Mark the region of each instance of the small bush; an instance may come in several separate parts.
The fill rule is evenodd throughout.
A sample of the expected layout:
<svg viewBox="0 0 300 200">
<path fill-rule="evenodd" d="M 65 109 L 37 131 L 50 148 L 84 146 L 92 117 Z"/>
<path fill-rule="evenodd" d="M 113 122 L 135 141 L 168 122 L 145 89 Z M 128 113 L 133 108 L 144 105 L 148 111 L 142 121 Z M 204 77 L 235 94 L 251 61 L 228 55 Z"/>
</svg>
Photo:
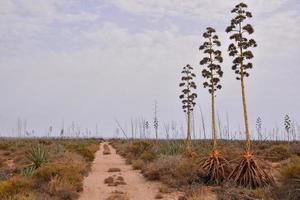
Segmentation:
<svg viewBox="0 0 300 200">
<path fill-rule="evenodd" d="M 82 141 L 78 143 L 72 143 L 67 145 L 66 147 L 69 151 L 77 153 L 82 156 L 89 162 L 93 161 L 95 157 L 95 153 L 98 149 L 99 147 L 98 142 L 88 141 Z"/>
<path fill-rule="evenodd" d="M 143 160 L 139 159 L 140 160 L 135 160 L 132 162 L 132 166 L 134 170 L 140 170 L 144 167 L 144 163 L 145 164 Z"/>
<path fill-rule="evenodd" d="M 192 184 L 198 182 L 204 182 L 203 177 L 205 177 L 203 170 L 193 161 L 183 157 L 179 156 L 162 156 L 147 165 L 142 170 L 145 177 L 151 180 L 160 180 L 165 183 L 171 186 L 176 187 L 184 186 Z"/>
<path fill-rule="evenodd" d="M 147 162 L 147 161 L 151 161 L 155 159 L 156 158 L 156 154 L 153 150 L 149 149 L 149 150 L 143 152 L 140 157 L 139 159 L 140 159 Z"/>
<path fill-rule="evenodd" d="M 10 180 L 0 182 L 0 199 L 8 199 L 8 197 L 11 197 L 21 192 L 23 192 L 29 190 L 32 186 L 33 182 L 32 184 L 31 179 L 27 179 L 22 176 L 15 176 L 9 179 Z"/>
<path fill-rule="evenodd" d="M 9 142 L 0 142 L 0 150 L 9 150 L 9 149 L 11 145 Z"/>
<path fill-rule="evenodd" d="M 130 146 L 129 145 L 126 151 L 132 154 L 136 160 L 137 159 L 140 158 L 140 157 L 144 152 L 149 151 L 152 147 L 152 145 L 150 141 L 145 141 L 141 140 L 143 141 L 136 141 L 132 142 Z"/>
<path fill-rule="evenodd" d="M 171 141 L 161 142 L 159 153 L 160 151 L 160 154 L 167 155 L 177 155 L 181 153 L 182 153 L 183 147 L 183 141 L 181 140 L 169 140 Z"/>
<path fill-rule="evenodd" d="M 298 156 L 293 156 L 287 164 L 283 166 L 280 172 L 281 172 L 281 176 L 280 180 L 281 182 L 281 186 L 279 189 L 279 197 L 291 200 L 296 200 L 300 199 L 300 157 Z"/>
<path fill-rule="evenodd" d="M 37 187 L 41 185 L 48 185 L 46 188 L 46 191 L 43 192 L 48 192 L 49 186 L 48 183 L 56 176 L 61 178 L 65 182 L 70 185 L 71 190 L 78 192 L 83 190 L 83 183 L 82 183 L 84 171 L 85 171 L 84 166 L 76 165 L 68 163 L 48 163 L 40 168 L 34 173 L 34 177 L 36 180 L 36 185 Z"/>
<path fill-rule="evenodd" d="M 274 145 L 264 151 L 264 157 L 269 160 L 275 162 L 284 160 L 288 159 L 291 155 L 291 150 L 289 146 L 288 145 L 280 144 L 278 145 Z"/>
<path fill-rule="evenodd" d="M 50 195 L 58 197 L 61 199 L 76 199 L 74 198 L 78 197 L 78 193 L 75 191 L 74 190 L 72 184 L 66 180 L 56 175 L 57 176 L 52 177 L 52 178 L 48 184 L 49 191 Z"/>
</svg>

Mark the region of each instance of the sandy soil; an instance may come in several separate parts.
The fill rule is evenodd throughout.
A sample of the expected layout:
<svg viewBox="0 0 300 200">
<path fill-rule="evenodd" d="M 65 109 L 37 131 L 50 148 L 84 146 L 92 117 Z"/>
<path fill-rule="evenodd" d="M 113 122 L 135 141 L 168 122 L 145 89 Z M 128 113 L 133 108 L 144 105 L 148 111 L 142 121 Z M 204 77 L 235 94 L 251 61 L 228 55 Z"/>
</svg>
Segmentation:
<svg viewBox="0 0 300 200">
<path fill-rule="evenodd" d="M 133 170 L 131 166 L 125 164 L 125 160 L 120 156 L 116 152 L 114 148 L 110 147 L 111 154 L 107 155 L 103 155 L 103 146 L 108 143 L 102 143 L 99 150 L 96 154 L 96 157 L 92 166 L 89 176 L 85 178 L 84 183 L 84 190 L 81 194 L 79 199 L 82 200 L 136 200 L 152 200 L 156 199 L 155 197 L 159 194 L 159 190 L 163 185 L 158 182 L 147 181 L 142 175 L 139 171 Z M 103 182 L 104 180 L 109 177 L 116 179 L 121 176 L 124 179 L 125 185 L 109 186 Z M 178 193 L 173 193 L 169 194 L 161 194 L 164 200 L 177 200 L 180 194 Z M 107 172 L 111 168 L 118 168 L 122 171 L 118 172 Z"/>
</svg>

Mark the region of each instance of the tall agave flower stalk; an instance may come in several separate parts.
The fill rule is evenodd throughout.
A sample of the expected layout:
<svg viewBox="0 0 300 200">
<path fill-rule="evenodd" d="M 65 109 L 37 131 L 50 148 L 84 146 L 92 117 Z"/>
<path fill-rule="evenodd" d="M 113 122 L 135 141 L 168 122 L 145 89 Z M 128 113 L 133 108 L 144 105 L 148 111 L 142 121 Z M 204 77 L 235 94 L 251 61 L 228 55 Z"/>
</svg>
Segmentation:
<svg viewBox="0 0 300 200">
<path fill-rule="evenodd" d="M 274 180 L 272 176 L 264 171 L 261 167 L 259 161 L 255 158 L 253 153 L 251 150 L 250 132 L 248 122 L 248 117 L 246 101 L 245 90 L 245 78 L 249 76 L 248 70 L 253 67 L 252 62 L 246 62 L 254 57 L 251 48 L 257 47 L 256 41 L 251 38 L 246 37 L 250 35 L 254 32 L 252 25 L 244 23 L 247 19 L 252 18 L 252 13 L 247 10 L 248 6 L 244 3 L 238 3 L 235 7 L 231 12 L 236 16 L 231 20 L 231 24 L 226 28 L 226 33 L 232 33 L 230 39 L 234 41 L 229 45 L 228 50 L 230 56 L 234 57 L 233 64 L 232 68 L 237 76 L 236 79 L 240 81 L 241 87 L 242 101 L 243 107 L 244 119 L 246 138 L 246 144 L 244 154 L 236 168 L 232 172 L 228 178 L 233 179 L 236 184 L 251 188 L 261 187 L 269 185 L 274 184 Z"/>
<path fill-rule="evenodd" d="M 193 91 L 197 89 L 196 84 L 193 80 L 196 76 L 192 71 L 193 67 L 192 68 L 189 64 L 185 66 L 184 65 L 182 72 L 181 71 L 182 75 L 181 81 L 183 81 L 178 85 L 183 88 L 182 93 L 179 97 L 182 101 L 182 107 L 183 111 L 187 114 L 187 136 L 186 140 L 187 140 L 188 147 L 190 146 L 191 134 L 191 114 L 193 111 L 195 104 L 196 106 L 195 99 L 197 98 L 197 94 Z"/>
<path fill-rule="evenodd" d="M 205 67 L 202 71 L 202 75 L 206 80 L 203 84 L 204 88 L 208 88 L 208 90 L 211 96 L 212 135 L 213 140 L 212 150 L 209 156 L 202 160 L 202 165 L 207 174 L 207 176 L 211 182 L 218 184 L 222 181 L 225 180 L 230 171 L 229 162 L 224 158 L 219 150 L 217 150 L 217 141 L 215 107 L 215 102 L 216 92 L 222 88 L 220 81 L 223 75 L 223 72 L 220 65 L 223 61 L 222 55 L 221 51 L 215 48 L 222 46 L 218 36 L 215 31 L 216 30 L 209 26 L 203 34 L 204 39 L 205 39 L 204 43 L 200 46 L 199 50 L 204 52 L 204 56 L 199 64 Z"/>
</svg>

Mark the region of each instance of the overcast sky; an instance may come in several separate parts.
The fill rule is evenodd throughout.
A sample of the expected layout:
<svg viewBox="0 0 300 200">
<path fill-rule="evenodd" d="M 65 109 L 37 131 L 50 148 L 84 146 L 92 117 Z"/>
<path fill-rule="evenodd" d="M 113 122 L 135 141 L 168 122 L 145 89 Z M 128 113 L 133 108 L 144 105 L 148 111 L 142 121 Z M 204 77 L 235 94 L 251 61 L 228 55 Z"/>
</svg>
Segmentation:
<svg viewBox="0 0 300 200">
<path fill-rule="evenodd" d="M 203 40 L 202 35 L 208 25 L 214 27 L 220 36 L 225 61 L 222 65 L 224 71 L 223 88 L 217 95 L 217 110 L 224 123 L 227 112 L 232 130 L 243 129 L 242 107 L 239 82 L 235 80 L 234 72 L 230 69 L 232 58 L 228 57 L 226 50 L 229 43 L 228 36 L 224 31 L 232 16 L 230 11 L 239 1 L 231 0 L 62 0 L 0 0 L 0 133 L 8 135 L 17 134 L 17 119 L 27 120 L 27 130 L 34 130 L 39 134 L 45 134 L 51 125 L 58 134 L 63 122 L 66 129 L 74 122 L 83 129 L 87 128 L 95 131 L 96 123 L 102 136 L 114 136 L 116 128 L 114 118 L 118 119 L 123 127 L 129 132 L 131 118 L 141 117 L 153 122 L 153 101 L 158 100 L 160 128 L 171 121 L 175 120 L 179 128 L 185 119 L 181 107 L 178 84 L 182 67 L 188 63 L 194 66 L 197 75 L 198 95 L 195 117 L 196 129 L 200 127 L 199 104 L 202 107 L 208 130 L 210 121 L 210 98 L 207 90 L 202 87 L 201 69 L 199 62 L 202 56 L 198 49 Z M 254 52 L 254 67 L 246 81 L 246 90 L 251 128 L 254 132 L 256 117 L 261 116 L 265 128 L 271 129 L 276 127 L 283 128 L 283 117 L 287 112 L 296 122 L 300 116 L 299 76 L 300 72 L 300 0 L 247 0 L 248 5 L 254 16 L 249 22 L 254 26 L 255 32 L 252 36 L 257 40 L 258 46 Z"/>
</svg>

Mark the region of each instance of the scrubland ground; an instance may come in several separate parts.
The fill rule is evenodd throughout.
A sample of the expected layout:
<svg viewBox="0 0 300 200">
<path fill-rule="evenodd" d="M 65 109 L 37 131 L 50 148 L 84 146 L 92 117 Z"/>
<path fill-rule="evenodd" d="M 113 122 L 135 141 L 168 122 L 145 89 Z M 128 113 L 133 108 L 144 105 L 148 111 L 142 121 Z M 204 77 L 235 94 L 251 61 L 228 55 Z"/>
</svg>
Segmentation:
<svg viewBox="0 0 300 200">
<path fill-rule="evenodd" d="M 77 199 L 80 193 L 83 189 L 83 177 L 88 174 L 91 164 L 94 159 L 94 153 L 98 150 L 100 141 L 96 140 L 52 140 L 48 139 L 24 140 L 6 140 L 2 139 L 0 142 L 0 200 L 44 200 Z"/>
<path fill-rule="evenodd" d="M 233 182 L 225 181 L 218 185 L 211 183 L 201 166 L 200 161 L 210 153 L 211 147 L 211 141 L 207 140 L 192 141 L 193 156 L 187 154 L 183 140 L 114 140 L 103 143 L 99 140 L 47 140 L 0 140 L 0 200 L 47 200 L 51 199 L 58 200 L 80 199 L 115 200 L 160 199 L 173 200 L 243 200 L 263 199 L 268 200 L 300 200 L 300 142 L 252 142 L 252 148 L 264 169 L 275 176 L 276 186 L 251 190 L 236 186 Z M 222 141 L 218 142 L 218 148 L 233 167 L 237 164 L 237 160 L 243 152 L 244 142 L 240 141 Z M 100 142 L 101 146 L 99 151 Z"/>
<path fill-rule="evenodd" d="M 181 140 L 158 141 L 150 140 L 112 140 L 111 143 L 116 148 L 118 153 L 123 156 L 128 164 L 132 164 L 133 168 L 140 169 L 144 176 L 149 180 L 158 180 L 171 187 L 185 193 L 184 199 L 193 200 L 197 200 L 213 198 L 211 193 L 215 194 L 215 199 L 234 200 L 244 199 L 249 200 L 257 199 L 292 200 L 300 199 L 300 142 L 270 142 L 266 141 L 262 142 L 255 141 L 251 144 L 257 158 L 259 158 L 261 166 L 269 173 L 273 174 L 276 181 L 276 185 L 270 187 L 251 190 L 236 186 L 233 182 L 225 181 L 217 186 L 210 182 L 200 164 L 201 160 L 210 153 L 211 147 L 211 141 L 205 140 L 193 141 L 193 148 L 195 155 L 191 157 L 187 155 L 184 146 L 184 142 Z M 237 160 L 242 155 L 244 144 L 242 141 L 220 141 L 218 147 L 226 159 L 230 161 L 232 167 L 236 166 Z"/>
</svg>

